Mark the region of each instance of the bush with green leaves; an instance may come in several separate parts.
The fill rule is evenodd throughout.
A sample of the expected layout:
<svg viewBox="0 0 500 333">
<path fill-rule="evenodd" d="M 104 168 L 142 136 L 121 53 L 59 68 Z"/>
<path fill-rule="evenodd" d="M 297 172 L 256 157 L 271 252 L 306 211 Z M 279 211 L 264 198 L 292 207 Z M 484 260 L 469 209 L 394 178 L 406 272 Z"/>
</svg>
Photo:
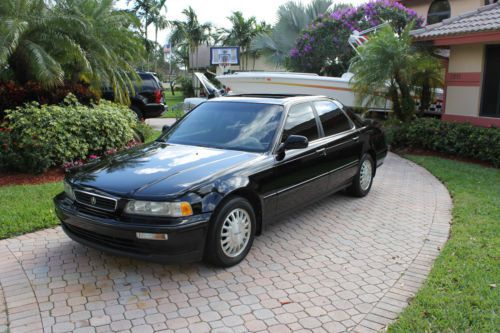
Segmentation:
<svg viewBox="0 0 500 333">
<path fill-rule="evenodd" d="M 479 127 L 466 123 L 457 123 L 441 121 L 437 119 L 424 118 L 420 118 L 410 122 L 394 126 L 389 130 L 391 138 L 391 146 L 395 148 L 415 148 L 429 150 L 461 157 L 470 158 L 491 163 L 496 167 L 500 167 L 500 129 L 492 127 L 491 128 Z"/>
<path fill-rule="evenodd" d="M 65 100 L 63 104 L 57 105 L 40 105 L 34 102 L 15 109 L 6 111 L 6 123 L 0 135 L 0 169 L 27 172 L 40 173 L 51 167 L 78 159 L 84 159 L 91 154 L 100 155 L 109 150 L 123 148 L 133 138 L 136 121 L 132 112 L 125 106 L 103 101 L 98 105 L 94 105 L 90 107 L 80 104 L 75 97 L 70 95 Z"/>
</svg>

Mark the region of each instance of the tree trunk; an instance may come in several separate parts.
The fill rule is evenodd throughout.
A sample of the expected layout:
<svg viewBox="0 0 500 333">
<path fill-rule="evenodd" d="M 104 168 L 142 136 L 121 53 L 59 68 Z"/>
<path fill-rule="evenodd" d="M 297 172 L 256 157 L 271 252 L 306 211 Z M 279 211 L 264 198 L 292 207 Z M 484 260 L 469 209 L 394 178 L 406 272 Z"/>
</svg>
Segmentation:
<svg viewBox="0 0 500 333">
<path fill-rule="evenodd" d="M 399 95 L 397 89 L 397 87 L 393 86 L 393 87 L 389 89 L 389 95 L 390 95 L 393 106 L 393 110 L 397 118 L 400 119 L 402 118 L 401 115 L 402 114 L 401 107 L 399 99 Z"/>
<path fill-rule="evenodd" d="M 155 49 L 158 43 L 157 41 L 158 37 L 158 27 L 155 23 Z M 155 59 L 155 72 L 158 73 L 158 59 Z"/>
<path fill-rule="evenodd" d="M 395 77 L 395 79 L 401 93 L 401 120 L 405 122 L 410 120 L 415 110 L 415 106 L 409 87 L 401 78 L 398 73 Z"/>
<path fill-rule="evenodd" d="M 422 89 L 420 99 L 420 112 L 424 113 L 423 112 L 429 109 L 431 102 L 431 90 L 430 86 L 429 81 L 427 78 L 422 86 Z"/>
</svg>

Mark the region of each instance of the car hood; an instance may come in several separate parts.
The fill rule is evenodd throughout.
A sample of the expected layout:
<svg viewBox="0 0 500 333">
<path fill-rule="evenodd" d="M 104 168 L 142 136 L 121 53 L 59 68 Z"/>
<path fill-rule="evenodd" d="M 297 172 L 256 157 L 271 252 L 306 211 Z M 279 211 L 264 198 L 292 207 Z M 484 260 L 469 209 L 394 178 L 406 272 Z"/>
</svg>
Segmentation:
<svg viewBox="0 0 500 333">
<path fill-rule="evenodd" d="M 78 186 L 97 189 L 115 195 L 135 198 L 170 197 L 178 196 L 197 185 L 203 184 L 210 180 L 223 175 L 233 169 L 262 156 L 262 154 L 184 145 L 176 145 L 161 143 L 154 143 L 149 145 L 123 152 L 113 157 L 104 159 L 86 166 L 69 177 L 70 181 Z"/>
</svg>

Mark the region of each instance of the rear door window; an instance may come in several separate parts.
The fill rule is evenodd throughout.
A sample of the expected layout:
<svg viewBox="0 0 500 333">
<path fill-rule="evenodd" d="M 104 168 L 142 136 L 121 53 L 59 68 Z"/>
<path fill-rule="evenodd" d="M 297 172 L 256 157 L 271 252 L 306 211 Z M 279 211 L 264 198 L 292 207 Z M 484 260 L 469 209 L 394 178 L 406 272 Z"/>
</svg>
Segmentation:
<svg viewBox="0 0 500 333">
<path fill-rule="evenodd" d="M 142 81 L 140 86 L 142 91 L 153 91 L 159 89 L 158 84 L 152 75 L 144 74 L 140 74 L 141 80 Z"/>
<path fill-rule="evenodd" d="M 291 135 L 301 135 L 307 137 L 310 142 L 319 138 L 318 128 L 312 106 L 308 103 L 303 103 L 301 104 L 295 105 L 290 108 L 283 132 L 282 141 L 283 142 Z"/>
<path fill-rule="evenodd" d="M 338 105 L 330 101 L 318 101 L 313 103 L 316 110 L 321 121 L 321 122 L 325 136 L 329 136 L 341 133 L 351 129 L 351 124 L 348 118 L 338 106 Z"/>
</svg>

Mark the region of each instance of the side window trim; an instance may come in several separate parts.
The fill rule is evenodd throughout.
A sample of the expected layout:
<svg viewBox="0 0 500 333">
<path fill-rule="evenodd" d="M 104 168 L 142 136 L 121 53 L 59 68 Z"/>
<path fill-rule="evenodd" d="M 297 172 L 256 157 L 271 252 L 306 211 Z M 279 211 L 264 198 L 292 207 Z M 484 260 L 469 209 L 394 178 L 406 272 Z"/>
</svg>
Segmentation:
<svg viewBox="0 0 500 333">
<path fill-rule="evenodd" d="M 346 113 L 343 108 L 343 105 L 335 100 L 329 99 L 318 99 L 320 100 L 314 101 L 314 102 L 321 101 L 327 101 L 332 103 L 335 104 L 342 113 L 347 119 L 350 125 L 350 129 L 337 133 L 327 136 L 324 131 L 323 126 L 317 112 L 313 102 L 312 102 L 311 103 L 315 114 L 317 118 L 318 124 L 320 126 L 321 130 L 320 134 L 322 134 L 318 140 L 322 139 L 323 138 L 334 138 L 340 135 L 345 134 L 354 130 L 357 129 L 356 126 L 352 120 Z"/>
<path fill-rule="evenodd" d="M 312 108 L 316 121 L 317 126 L 319 135 L 319 138 L 316 140 L 314 141 L 320 140 L 325 137 L 325 134 L 321 120 L 319 116 L 316 108 L 313 101 L 309 101 L 311 102 L 308 102 Z"/>
<path fill-rule="evenodd" d="M 285 128 L 287 119 L 292 108 L 298 105 L 304 104 L 308 104 L 311 108 L 312 109 L 316 124 L 316 126 L 318 133 L 318 138 L 308 142 L 311 143 L 317 142 L 320 140 L 324 137 L 321 122 L 314 106 L 314 105 L 313 101 L 306 101 L 304 102 L 299 102 L 292 104 L 287 108 L 283 123 L 280 130 L 278 143 L 281 143 Z"/>
</svg>

